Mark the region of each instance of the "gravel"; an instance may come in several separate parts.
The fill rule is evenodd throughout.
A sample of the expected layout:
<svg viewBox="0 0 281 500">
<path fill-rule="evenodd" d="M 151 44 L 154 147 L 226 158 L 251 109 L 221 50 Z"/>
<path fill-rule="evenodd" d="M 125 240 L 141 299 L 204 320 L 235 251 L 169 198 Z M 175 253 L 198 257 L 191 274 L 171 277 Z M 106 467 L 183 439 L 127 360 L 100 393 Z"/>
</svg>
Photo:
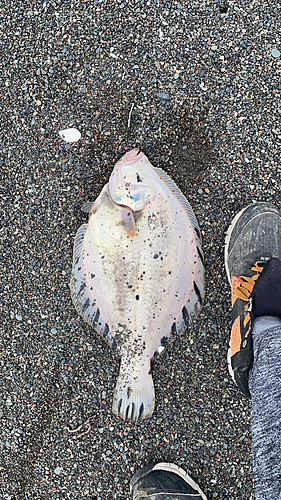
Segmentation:
<svg viewBox="0 0 281 500">
<path fill-rule="evenodd" d="M 28 2 L 8 0 L 1 12 L 1 73 L 0 184 L 1 201 L 0 238 L 2 265 L 1 269 L 0 446 L 0 499 L 129 499 L 129 479 L 139 467 L 153 461 L 172 461 L 187 470 L 211 499 L 253 499 L 250 421 L 250 403 L 241 396 L 229 378 L 226 359 L 230 327 L 230 294 L 223 264 L 223 247 L 226 229 L 236 212 L 253 200 L 280 203 L 280 152 L 281 138 L 280 115 L 280 35 L 281 3 L 230 1 L 118 1 L 114 3 L 96 0 Z M 135 424 L 121 421 L 112 414 L 111 406 L 118 367 L 117 355 L 77 316 L 71 301 L 69 287 L 73 241 L 78 227 L 87 219 L 80 209 L 84 202 L 94 200 L 106 182 L 117 159 L 133 146 L 142 148 L 153 164 L 164 168 L 187 196 L 197 215 L 202 231 L 207 283 L 204 309 L 191 329 L 168 346 L 153 365 L 157 408 L 149 420 Z M 57 133 L 67 128 L 76 128 L 82 136 L 78 143 L 65 143 Z M 78 432 L 69 432 L 84 423 Z"/>
</svg>

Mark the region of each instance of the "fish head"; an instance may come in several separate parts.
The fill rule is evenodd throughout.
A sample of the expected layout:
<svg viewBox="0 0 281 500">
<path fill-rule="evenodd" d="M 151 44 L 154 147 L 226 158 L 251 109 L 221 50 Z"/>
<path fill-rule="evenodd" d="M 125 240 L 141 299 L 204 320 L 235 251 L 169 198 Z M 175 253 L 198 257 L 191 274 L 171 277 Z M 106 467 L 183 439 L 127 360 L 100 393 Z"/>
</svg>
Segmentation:
<svg viewBox="0 0 281 500">
<path fill-rule="evenodd" d="M 145 155 L 137 149 L 133 149 L 122 157 L 116 164 L 109 181 L 109 192 L 112 199 L 116 204 L 128 207 L 135 212 L 143 210 L 148 205 L 154 202 L 157 198 L 157 194 L 155 172 L 153 167 Z"/>
</svg>

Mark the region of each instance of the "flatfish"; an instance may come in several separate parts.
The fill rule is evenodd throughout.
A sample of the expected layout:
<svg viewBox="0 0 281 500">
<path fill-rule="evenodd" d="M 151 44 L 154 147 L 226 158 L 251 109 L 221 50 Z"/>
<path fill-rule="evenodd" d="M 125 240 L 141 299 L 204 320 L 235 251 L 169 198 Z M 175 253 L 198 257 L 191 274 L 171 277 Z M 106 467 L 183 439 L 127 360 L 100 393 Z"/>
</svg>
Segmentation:
<svg viewBox="0 0 281 500">
<path fill-rule="evenodd" d="M 153 167 L 145 155 L 136 148 L 122 157 L 116 164 L 109 180 L 94 203 L 86 203 L 81 209 L 89 213 L 89 222 L 81 226 L 75 238 L 72 275 L 70 284 L 72 299 L 78 312 L 112 347 L 116 348 L 121 358 L 120 371 L 115 390 L 112 411 L 125 419 L 137 420 L 147 418 L 153 413 L 155 401 L 154 387 L 151 371 L 151 361 L 156 352 L 160 352 L 170 335 L 176 335 L 188 326 L 201 308 L 204 292 L 204 272 L 200 233 L 197 221 L 190 204 L 173 181 L 162 169 Z"/>
</svg>

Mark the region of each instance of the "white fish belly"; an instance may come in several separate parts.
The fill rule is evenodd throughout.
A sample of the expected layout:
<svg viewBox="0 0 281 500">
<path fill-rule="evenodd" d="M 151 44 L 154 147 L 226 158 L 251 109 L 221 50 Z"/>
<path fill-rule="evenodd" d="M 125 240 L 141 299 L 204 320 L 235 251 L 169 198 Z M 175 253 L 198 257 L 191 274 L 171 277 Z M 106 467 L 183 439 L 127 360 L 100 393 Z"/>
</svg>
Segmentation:
<svg viewBox="0 0 281 500">
<path fill-rule="evenodd" d="M 159 346 L 163 337 L 168 335 L 174 322 L 179 320 L 183 308 L 194 290 L 193 284 L 200 269 L 200 264 L 193 227 L 183 210 L 179 206 L 173 207 L 163 196 L 159 196 L 153 210 L 147 209 L 135 215 L 136 231 L 134 237 L 129 237 L 122 224 L 119 207 L 112 203 L 112 207 L 115 211 L 115 217 L 101 208 L 91 216 L 84 238 L 82 264 L 87 286 L 91 291 L 92 300 L 98 306 L 101 316 L 108 325 L 110 332 L 114 335 L 120 355 L 132 355 L 141 348 L 151 358 Z"/>
</svg>

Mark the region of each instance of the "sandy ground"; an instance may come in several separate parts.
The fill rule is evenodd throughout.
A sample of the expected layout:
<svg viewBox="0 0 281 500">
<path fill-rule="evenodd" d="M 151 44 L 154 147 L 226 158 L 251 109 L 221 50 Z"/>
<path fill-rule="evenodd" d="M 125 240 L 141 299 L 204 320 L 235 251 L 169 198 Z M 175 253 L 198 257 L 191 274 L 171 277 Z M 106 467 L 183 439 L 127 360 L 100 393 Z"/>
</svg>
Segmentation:
<svg viewBox="0 0 281 500">
<path fill-rule="evenodd" d="M 223 246 L 226 230 L 235 213 L 253 200 L 280 203 L 280 72 L 280 3 L 261 1 L 247 2 L 240 0 L 221 3 L 214 1 L 66 1 L 24 2 L 7 0 L 0 7 L 1 80 L 0 177 L 1 206 L 0 231 L 1 258 L 0 459 L 0 498 L 9 500 L 64 499 L 129 499 L 129 479 L 140 466 L 156 461 L 172 461 L 187 470 L 211 499 L 254 499 L 251 455 L 250 404 L 238 391 L 229 377 L 226 360 L 231 321 L 229 288 L 224 268 Z M 193 327 L 166 348 L 153 367 L 156 395 L 155 412 L 149 420 L 138 423 L 124 422 L 111 413 L 111 407 L 119 360 L 116 355 L 78 316 L 72 304 L 69 287 L 73 242 L 77 230 L 88 218 L 80 210 L 83 203 L 95 199 L 107 181 L 117 159 L 134 145 L 143 149 L 153 164 L 167 171 L 186 195 L 196 214 L 202 231 L 207 283 L 204 307 Z M 62 141 L 57 132 L 71 126 L 81 130 L 81 140 L 71 145 Z M 92 429 L 86 434 L 68 432 L 91 418 Z"/>
</svg>

